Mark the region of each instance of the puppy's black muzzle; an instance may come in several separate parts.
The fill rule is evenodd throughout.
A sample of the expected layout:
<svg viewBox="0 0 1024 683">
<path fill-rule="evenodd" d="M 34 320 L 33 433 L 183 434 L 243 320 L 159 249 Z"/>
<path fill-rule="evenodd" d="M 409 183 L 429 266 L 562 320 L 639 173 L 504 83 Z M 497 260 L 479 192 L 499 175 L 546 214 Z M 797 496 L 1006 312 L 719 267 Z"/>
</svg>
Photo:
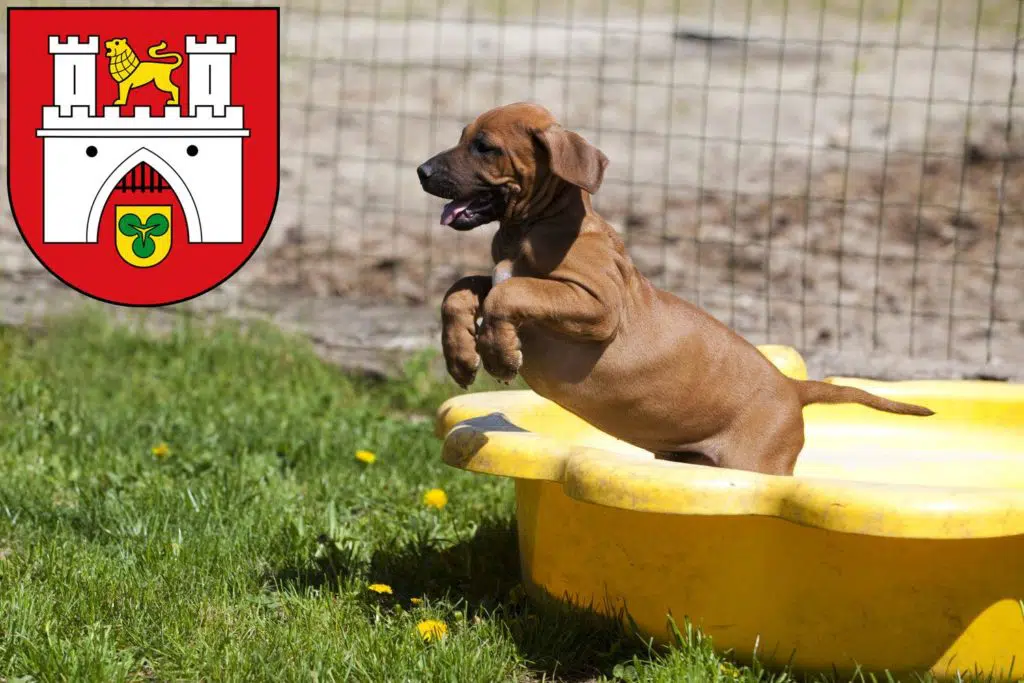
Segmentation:
<svg viewBox="0 0 1024 683">
<path fill-rule="evenodd" d="M 426 185 L 434 173 L 435 171 L 435 166 L 432 160 L 422 163 L 417 169 L 417 173 L 421 184 L 426 190 Z"/>
<path fill-rule="evenodd" d="M 422 189 L 430 195 L 448 200 L 441 213 L 441 224 L 460 231 L 468 230 L 499 219 L 504 209 L 504 202 L 499 188 L 488 185 L 477 177 L 472 161 L 466 159 L 459 147 L 436 155 L 417 167 L 417 173 Z"/>
<path fill-rule="evenodd" d="M 452 181 L 448 166 L 442 155 L 432 157 L 418 167 L 417 172 L 422 189 L 429 194 L 446 199 L 456 199 L 457 189 Z"/>
</svg>

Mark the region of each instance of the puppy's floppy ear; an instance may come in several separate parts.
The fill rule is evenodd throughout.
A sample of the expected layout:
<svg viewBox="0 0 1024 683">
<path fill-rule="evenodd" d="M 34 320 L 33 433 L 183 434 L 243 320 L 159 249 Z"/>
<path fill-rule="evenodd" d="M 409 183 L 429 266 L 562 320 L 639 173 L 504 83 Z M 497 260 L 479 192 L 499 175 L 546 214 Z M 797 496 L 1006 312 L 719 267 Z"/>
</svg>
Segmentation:
<svg viewBox="0 0 1024 683">
<path fill-rule="evenodd" d="M 609 160 L 600 150 L 586 141 L 583 137 L 556 124 L 552 124 L 543 130 L 535 132 L 535 136 L 549 154 L 552 173 L 591 194 L 596 193 L 602 183 Z"/>
</svg>

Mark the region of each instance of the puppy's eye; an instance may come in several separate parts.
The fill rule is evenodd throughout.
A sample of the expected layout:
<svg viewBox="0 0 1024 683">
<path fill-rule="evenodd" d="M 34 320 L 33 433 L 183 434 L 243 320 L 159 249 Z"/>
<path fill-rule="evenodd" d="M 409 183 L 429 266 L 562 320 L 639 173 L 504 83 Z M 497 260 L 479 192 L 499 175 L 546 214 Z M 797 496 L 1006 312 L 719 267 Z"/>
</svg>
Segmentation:
<svg viewBox="0 0 1024 683">
<path fill-rule="evenodd" d="M 501 149 L 495 146 L 492 146 L 482 139 L 478 138 L 471 143 L 471 150 L 474 154 L 483 155 L 494 155 L 496 156 L 501 154 Z"/>
</svg>

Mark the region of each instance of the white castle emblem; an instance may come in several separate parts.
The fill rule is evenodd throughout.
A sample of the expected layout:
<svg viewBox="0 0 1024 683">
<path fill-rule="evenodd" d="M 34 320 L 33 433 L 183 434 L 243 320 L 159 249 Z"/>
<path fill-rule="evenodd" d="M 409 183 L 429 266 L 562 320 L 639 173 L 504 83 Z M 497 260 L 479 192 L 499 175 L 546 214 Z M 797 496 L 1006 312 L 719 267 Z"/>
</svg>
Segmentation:
<svg viewBox="0 0 1024 683">
<path fill-rule="evenodd" d="M 118 106 L 104 106 L 102 116 L 97 115 L 96 77 L 99 36 L 90 36 L 85 40 L 49 36 L 49 52 L 53 56 L 54 92 L 53 106 L 43 106 L 42 127 L 35 132 L 43 141 L 43 241 L 49 243 L 94 243 L 98 240 L 101 216 L 112 191 L 127 173 L 144 161 L 163 178 L 178 197 L 187 225 L 189 243 L 242 243 L 243 138 L 250 136 L 243 124 L 243 107 L 231 105 L 231 58 L 235 51 L 235 35 L 221 40 L 209 37 L 185 36 L 188 65 L 188 115 L 183 117 L 180 106 L 166 105 L 163 116 L 151 116 L 149 107 L 135 106 L 133 117 L 122 116 Z"/>
</svg>

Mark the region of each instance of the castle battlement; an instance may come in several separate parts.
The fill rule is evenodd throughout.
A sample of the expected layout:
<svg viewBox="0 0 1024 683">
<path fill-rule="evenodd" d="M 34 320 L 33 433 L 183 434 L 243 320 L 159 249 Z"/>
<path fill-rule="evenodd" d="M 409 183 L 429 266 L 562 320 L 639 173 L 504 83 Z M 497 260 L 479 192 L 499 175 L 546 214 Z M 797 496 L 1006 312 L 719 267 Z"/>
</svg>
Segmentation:
<svg viewBox="0 0 1024 683">
<path fill-rule="evenodd" d="M 236 50 L 236 38 L 232 35 L 226 36 L 222 42 L 217 36 L 206 36 L 200 41 L 197 36 L 188 35 L 185 37 L 186 53 L 190 54 L 233 54 Z"/>
<path fill-rule="evenodd" d="M 43 107 L 43 126 L 36 132 L 39 137 L 64 136 L 70 133 L 83 136 L 92 135 L 103 137 L 118 136 L 136 136 L 143 130 L 149 135 L 164 136 L 186 136 L 193 134 L 217 135 L 231 137 L 247 137 L 250 131 L 244 129 L 243 106 L 230 106 L 221 109 L 211 105 L 195 107 L 195 115 L 182 117 L 181 107 L 165 106 L 163 116 L 153 116 L 149 107 L 135 106 L 133 116 L 122 116 L 120 106 L 104 106 L 102 116 L 90 116 L 90 107 L 82 105 L 65 109 L 55 106 Z"/>
<path fill-rule="evenodd" d="M 99 51 L 99 36 L 89 36 L 83 43 L 78 36 L 67 36 L 66 41 L 62 41 L 59 36 L 49 36 L 49 52 L 52 54 L 97 54 Z"/>
</svg>

